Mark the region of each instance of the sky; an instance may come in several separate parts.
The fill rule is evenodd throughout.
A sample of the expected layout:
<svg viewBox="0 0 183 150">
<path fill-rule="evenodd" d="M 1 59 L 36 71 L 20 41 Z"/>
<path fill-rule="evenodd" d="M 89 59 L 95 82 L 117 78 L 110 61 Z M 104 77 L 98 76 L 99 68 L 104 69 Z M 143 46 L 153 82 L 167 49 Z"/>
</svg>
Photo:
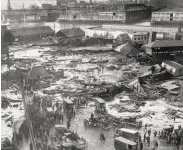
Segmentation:
<svg viewBox="0 0 183 150">
<path fill-rule="evenodd" d="M 14 9 L 21 9 L 23 7 L 23 3 L 24 3 L 24 7 L 27 8 L 31 7 L 30 6 L 30 5 L 35 4 L 39 6 L 41 6 L 42 3 L 46 3 L 56 5 L 56 0 L 10 0 L 11 4 L 11 7 Z M 3 10 L 7 9 L 7 6 L 8 0 L 1 0 L 1 9 Z M 94 0 L 97 1 L 108 1 L 106 0 Z M 84 0 L 88 2 L 90 1 L 88 0 Z M 81 0 L 77 0 L 78 2 Z"/>
<path fill-rule="evenodd" d="M 56 5 L 56 0 L 10 0 L 11 5 L 12 9 L 19 9 L 23 8 L 23 4 L 24 2 L 24 7 L 27 8 L 31 5 L 34 4 L 39 5 L 37 6 L 41 6 L 42 3 L 47 3 L 51 4 Z M 8 0 L 1 0 L 1 8 L 2 10 L 7 9 L 7 6 Z"/>
<path fill-rule="evenodd" d="M 10 0 L 11 2 L 11 7 L 14 9 L 19 9 L 23 8 L 23 4 L 24 2 L 24 6 L 25 8 L 29 8 L 31 6 L 29 5 L 35 4 L 39 6 L 41 6 L 42 3 L 47 3 L 51 4 L 56 5 L 56 0 Z M 161 3 L 163 3 L 163 5 L 168 5 L 172 7 L 180 7 L 178 6 L 183 5 L 183 0 L 161 0 Z M 1 9 L 3 10 L 7 8 L 7 4 L 8 0 L 1 0 Z M 94 0 L 97 1 L 108 1 L 106 0 Z M 156 0 L 150 0 L 153 1 L 158 1 Z M 90 0 L 86 0 L 84 1 L 88 1 Z M 79 1 L 81 0 L 76 0 Z"/>
</svg>

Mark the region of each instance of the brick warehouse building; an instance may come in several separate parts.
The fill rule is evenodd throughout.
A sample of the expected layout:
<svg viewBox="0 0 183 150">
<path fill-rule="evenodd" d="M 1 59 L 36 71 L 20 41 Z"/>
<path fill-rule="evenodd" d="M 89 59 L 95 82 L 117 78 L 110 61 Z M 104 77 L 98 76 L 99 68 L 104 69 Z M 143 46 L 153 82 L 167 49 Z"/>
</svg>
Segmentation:
<svg viewBox="0 0 183 150">
<path fill-rule="evenodd" d="M 144 4 L 132 4 L 116 3 L 114 4 L 77 4 L 65 6 L 65 11 L 64 13 L 60 15 L 59 20 L 61 22 L 67 21 L 77 23 L 95 23 L 100 24 L 105 23 L 109 24 L 116 23 L 114 24 L 130 23 L 145 19 L 150 17 L 151 13 L 151 11 L 148 6 L 147 6 Z"/>
</svg>

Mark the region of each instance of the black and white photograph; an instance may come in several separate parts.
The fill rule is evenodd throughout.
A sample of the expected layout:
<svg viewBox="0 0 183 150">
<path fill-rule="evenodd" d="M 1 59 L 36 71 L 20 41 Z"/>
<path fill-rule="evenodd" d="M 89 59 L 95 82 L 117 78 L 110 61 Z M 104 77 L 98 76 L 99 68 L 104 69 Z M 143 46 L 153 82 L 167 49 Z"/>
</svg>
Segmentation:
<svg viewBox="0 0 183 150">
<path fill-rule="evenodd" d="M 183 150 L 183 0 L 1 0 L 1 132 L 1 150 Z"/>
</svg>

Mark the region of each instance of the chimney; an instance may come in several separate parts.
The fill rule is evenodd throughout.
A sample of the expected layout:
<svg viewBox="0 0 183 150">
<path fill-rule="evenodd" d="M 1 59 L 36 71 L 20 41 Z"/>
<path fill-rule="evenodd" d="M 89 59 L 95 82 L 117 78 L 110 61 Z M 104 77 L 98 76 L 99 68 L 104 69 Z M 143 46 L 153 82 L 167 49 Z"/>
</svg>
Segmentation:
<svg viewBox="0 0 183 150">
<path fill-rule="evenodd" d="M 92 0 L 90 0 L 90 4 L 92 4 Z"/>
</svg>

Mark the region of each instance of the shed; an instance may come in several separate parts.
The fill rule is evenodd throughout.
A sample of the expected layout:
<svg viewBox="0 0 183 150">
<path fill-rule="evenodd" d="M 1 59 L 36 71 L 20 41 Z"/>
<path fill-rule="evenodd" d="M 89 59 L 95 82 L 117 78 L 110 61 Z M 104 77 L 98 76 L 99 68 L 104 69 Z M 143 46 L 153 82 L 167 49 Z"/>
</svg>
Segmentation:
<svg viewBox="0 0 183 150">
<path fill-rule="evenodd" d="M 55 31 L 51 28 L 48 26 L 39 26 L 41 27 L 36 27 L 24 28 L 14 29 L 10 30 L 10 32 L 13 36 L 15 38 L 27 38 L 27 37 L 31 39 L 34 38 L 38 38 L 51 35 L 54 35 Z"/>
<path fill-rule="evenodd" d="M 84 37 L 85 36 L 85 32 L 79 28 L 73 28 L 71 29 L 67 29 L 61 30 L 56 33 L 56 36 L 59 37 L 71 38 Z"/>
<path fill-rule="evenodd" d="M 158 40 L 151 43 L 144 45 L 145 49 L 145 52 L 150 55 L 152 55 L 157 62 L 163 62 L 161 61 L 171 60 L 175 61 L 180 62 L 182 61 L 183 53 L 183 40 L 164 40 L 158 41 Z"/>
<path fill-rule="evenodd" d="M 151 43 L 147 44 L 143 46 L 146 50 L 146 53 L 152 55 L 155 51 L 155 53 L 159 53 L 162 54 L 162 52 L 171 53 L 176 53 L 174 52 L 178 53 L 179 51 L 183 51 L 182 49 L 183 47 L 183 40 L 160 40 L 160 41 L 158 40 L 156 41 L 155 41 Z"/>
<path fill-rule="evenodd" d="M 151 43 L 144 45 L 144 47 L 148 48 L 152 48 L 167 47 L 180 47 L 178 46 L 182 47 L 183 45 L 183 40 L 162 40 L 158 41 L 158 40 Z"/>
</svg>

